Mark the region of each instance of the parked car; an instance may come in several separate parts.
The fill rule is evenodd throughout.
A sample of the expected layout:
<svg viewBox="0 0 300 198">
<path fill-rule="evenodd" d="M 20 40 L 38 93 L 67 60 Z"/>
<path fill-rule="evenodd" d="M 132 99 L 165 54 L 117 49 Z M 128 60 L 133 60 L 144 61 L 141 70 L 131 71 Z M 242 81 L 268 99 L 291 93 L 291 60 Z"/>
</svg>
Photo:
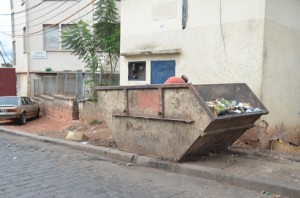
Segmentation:
<svg viewBox="0 0 300 198">
<path fill-rule="evenodd" d="M 22 125 L 26 123 L 27 118 L 39 117 L 40 111 L 40 107 L 32 102 L 29 97 L 8 96 L 2 96 L 4 97 L 0 97 L 0 120 L 6 120 L 10 119 L 19 121 L 17 122 Z"/>
</svg>

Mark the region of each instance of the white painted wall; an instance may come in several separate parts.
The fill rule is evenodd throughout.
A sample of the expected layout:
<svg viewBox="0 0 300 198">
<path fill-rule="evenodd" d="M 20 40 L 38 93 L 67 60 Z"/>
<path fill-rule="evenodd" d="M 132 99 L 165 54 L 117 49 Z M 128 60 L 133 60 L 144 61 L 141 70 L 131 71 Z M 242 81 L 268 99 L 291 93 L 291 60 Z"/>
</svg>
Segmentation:
<svg viewBox="0 0 300 198">
<path fill-rule="evenodd" d="M 189 0 L 188 13 L 188 20 L 186 29 L 182 31 L 181 22 L 182 0 L 170 0 L 166 1 L 154 0 L 150 1 L 144 0 L 126 0 L 121 2 L 122 16 L 121 37 L 121 52 L 129 52 L 145 50 L 164 50 L 180 48 L 183 53 L 176 55 L 157 55 L 149 56 L 121 57 L 121 75 L 120 84 L 124 85 L 133 84 L 150 84 L 150 60 L 176 60 L 176 75 L 186 74 L 192 83 L 196 84 L 205 83 L 224 83 L 245 82 L 253 89 L 256 94 L 261 95 L 262 62 L 265 2 L 260 0 L 229 0 L 223 1 L 220 9 L 220 0 Z M 146 81 L 128 81 L 128 62 L 146 60 L 147 62 L 147 77 Z"/>
<path fill-rule="evenodd" d="M 29 35 L 28 41 L 30 53 L 29 56 L 30 69 L 32 72 L 41 71 L 45 71 L 45 68 L 50 67 L 54 71 L 73 70 L 82 69 L 84 65 L 77 57 L 73 55 L 69 52 L 61 49 L 57 50 L 44 50 L 43 33 L 43 24 L 66 24 L 70 23 L 74 20 L 84 15 L 88 12 L 93 9 L 93 3 L 86 8 L 79 12 L 78 11 L 90 3 L 92 1 L 86 0 L 81 1 L 46 1 L 39 6 L 39 12 L 29 11 L 28 13 L 29 29 Z M 32 59 L 31 56 L 32 51 L 46 51 L 47 55 L 47 59 Z M 82 20 L 87 21 L 91 21 L 93 12 L 83 17 Z M 32 1 L 27 1 L 28 6 L 31 7 L 35 5 L 41 1 L 34 1 L 30 0 Z"/>
<path fill-rule="evenodd" d="M 28 87 L 24 85 L 27 85 L 27 77 L 26 73 L 20 73 L 18 74 L 17 75 L 17 95 L 20 96 L 26 96 L 27 94 L 27 89 Z"/>
<path fill-rule="evenodd" d="M 121 60 L 121 85 L 150 84 L 150 70 L 151 60 L 176 60 L 176 75 L 186 74 L 192 83 L 196 84 L 209 83 L 225 83 L 244 82 L 248 84 L 269 110 L 270 114 L 262 118 L 267 122 L 268 127 L 265 133 L 262 129 L 261 140 L 265 144 L 271 139 L 279 138 L 288 141 L 300 143 L 300 58 L 299 54 L 300 48 L 300 1 L 294 0 L 198 0 L 189 0 L 187 28 L 185 30 L 181 30 L 181 0 L 171 0 L 165 1 L 155 0 L 151 1 L 143 0 L 123 0 L 122 5 L 122 12 L 121 49 L 122 53 L 131 52 L 164 50 L 181 48 L 182 53 L 174 55 L 123 56 Z M 128 63 L 133 61 L 146 61 L 147 76 L 146 81 L 128 81 Z"/>
<path fill-rule="evenodd" d="M 298 104 L 300 104 L 300 28 L 300 11 L 300 1 L 294 0 L 266 0 L 266 17 L 264 49 L 264 72 L 262 86 L 262 99 L 264 103 L 270 110 L 270 114 L 264 117 L 269 125 L 267 132 L 268 139 L 274 139 L 279 138 L 287 141 L 291 141 L 300 144 L 300 108 Z"/>
<path fill-rule="evenodd" d="M 77 1 L 58 1 L 26 0 L 25 4 L 21 5 L 21 1 L 14 0 L 14 12 L 18 12 L 27 9 L 29 10 L 20 14 L 15 14 L 15 27 L 16 33 L 12 40 L 16 42 L 16 70 L 19 82 L 18 83 L 18 93 L 21 95 L 28 95 L 33 94 L 33 80 L 38 77 L 33 73 L 38 72 L 43 72 L 48 67 L 57 72 L 67 70 L 75 70 L 84 68 L 84 64 L 75 56 L 68 51 L 61 50 L 47 51 L 44 49 L 43 36 L 43 24 L 54 24 L 58 23 L 63 24 L 68 24 L 73 20 L 82 16 L 93 9 L 93 5 L 91 5 L 79 12 L 78 11 L 92 1 L 87 0 Z M 46 51 L 47 57 L 44 59 L 32 59 L 31 55 L 33 51 Z M 81 18 L 84 20 L 91 21 L 93 12 Z M 23 29 L 25 26 L 27 30 L 25 38 L 24 36 Z M 26 40 L 27 46 L 24 51 L 24 40 Z M 31 8 L 35 6 L 38 7 Z"/>
<path fill-rule="evenodd" d="M 15 23 L 14 21 L 15 27 L 15 37 L 12 38 L 12 41 L 15 42 L 16 50 L 16 65 L 14 65 L 16 68 L 16 72 L 17 74 L 21 72 L 27 72 L 27 66 L 26 57 L 26 53 L 24 53 L 23 36 L 23 29 L 26 25 L 25 14 L 24 9 L 25 11 L 25 5 L 23 5 L 22 6 L 21 1 L 15 0 L 13 2 L 13 7 L 12 11 L 19 14 L 14 14 Z"/>
<path fill-rule="evenodd" d="M 20 0 L 13 0 L 15 3 L 14 10 L 15 12 L 23 10 L 27 8 L 32 8 L 22 14 L 18 14 L 18 17 L 15 21 L 16 27 L 16 35 L 12 38 L 16 43 L 16 51 L 17 59 L 16 70 L 19 75 L 26 75 L 31 72 L 32 74 L 25 84 L 24 76 L 19 78 L 23 80 L 18 89 L 25 95 L 33 94 L 33 80 L 38 77 L 33 73 L 45 72 L 45 68 L 51 68 L 53 72 L 60 72 L 66 70 L 76 71 L 80 69 L 85 70 L 85 64 L 69 51 L 60 49 L 54 50 L 44 50 L 43 31 L 43 24 L 67 24 L 71 23 L 75 20 L 81 19 L 92 24 L 94 6 L 91 0 L 81 0 L 57 1 L 35 0 L 26 0 L 26 4 L 22 5 Z M 32 51 L 44 51 L 46 54 L 46 58 L 40 59 L 32 59 Z M 23 38 L 23 28 L 27 27 L 27 37 Z M 27 41 L 27 48 L 25 52 L 23 43 L 25 38 Z M 120 8 L 120 2 L 116 1 L 117 8 Z M 24 90 L 28 90 L 30 93 L 25 94 Z M 119 74 L 119 71 L 115 72 Z"/>
</svg>

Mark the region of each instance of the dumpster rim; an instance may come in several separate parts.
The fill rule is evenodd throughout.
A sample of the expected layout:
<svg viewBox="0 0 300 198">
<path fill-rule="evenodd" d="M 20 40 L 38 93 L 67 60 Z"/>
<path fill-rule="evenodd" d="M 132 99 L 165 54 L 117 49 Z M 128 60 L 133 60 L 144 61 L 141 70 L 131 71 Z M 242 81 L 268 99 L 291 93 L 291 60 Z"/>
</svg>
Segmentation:
<svg viewBox="0 0 300 198">
<path fill-rule="evenodd" d="M 261 101 L 252 90 L 246 83 L 223 83 L 205 84 L 194 84 L 196 85 L 210 85 L 214 86 L 221 85 L 244 85 L 249 89 L 252 94 L 252 97 L 258 101 L 259 101 L 262 111 L 244 113 L 238 114 L 229 115 L 219 116 L 214 115 L 206 103 L 198 92 L 196 88 L 193 84 L 189 83 L 189 88 L 195 96 L 199 102 L 200 104 L 212 120 L 213 120 L 232 119 L 238 117 L 250 116 L 255 115 L 261 115 L 259 116 L 265 115 L 269 113 L 268 109 L 265 107 Z"/>
<path fill-rule="evenodd" d="M 179 83 L 177 84 L 161 84 L 143 85 L 134 85 L 116 86 L 97 86 L 96 85 L 95 90 L 99 91 L 106 90 L 123 90 L 128 89 L 126 90 L 143 89 L 156 89 L 161 88 L 168 89 L 185 88 L 189 88 L 189 87 L 191 83 Z"/>
<path fill-rule="evenodd" d="M 208 84 L 210 83 L 202 84 L 183 83 L 180 83 L 176 84 L 160 84 L 142 85 L 138 85 L 106 86 L 97 86 L 95 89 L 98 91 L 120 90 L 124 90 L 157 89 L 173 89 L 188 88 L 192 93 L 198 101 L 200 105 L 205 111 L 208 115 L 210 117 L 211 121 L 217 120 L 228 119 L 232 119 L 238 117 L 250 116 L 257 115 L 265 115 L 269 113 L 268 109 L 265 107 L 261 101 L 252 90 L 246 83 L 216 83 Z M 260 103 L 262 111 L 253 112 L 237 114 L 230 115 L 218 116 L 214 115 L 206 103 L 203 99 L 203 98 L 198 92 L 196 88 L 197 85 L 203 85 L 203 86 L 207 85 L 211 86 L 224 85 L 242 85 L 247 87 L 252 94 L 252 98 L 253 97 Z"/>
</svg>

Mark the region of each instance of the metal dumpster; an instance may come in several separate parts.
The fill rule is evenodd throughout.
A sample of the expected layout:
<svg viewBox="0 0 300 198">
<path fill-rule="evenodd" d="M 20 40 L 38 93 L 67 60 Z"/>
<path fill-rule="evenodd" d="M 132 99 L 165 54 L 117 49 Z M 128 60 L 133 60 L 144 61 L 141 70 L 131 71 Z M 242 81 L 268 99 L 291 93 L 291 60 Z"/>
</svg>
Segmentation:
<svg viewBox="0 0 300 198">
<path fill-rule="evenodd" d="M 176 161 L 185 161 L 210 152 L 224 149 L 231 145 L 236 140 L 248 129 L 254 126 L 254 123 L 261 115 L 269 113 L 263 105 L 249 88 L 246 84 L 208 84 L 204 85 L 182 84 L 175 84 L 173 85 L 156 85 L 134 86 L 102 87 L 97 87 L 98 95 L 98 104 L 119 149 L 130 152 L 162 159 Z M 249 113 L 219 116 L 215 116 L 205 102 L 220 97 L 247 102 L 261 109 L 261 111 Z"/>
</svg>

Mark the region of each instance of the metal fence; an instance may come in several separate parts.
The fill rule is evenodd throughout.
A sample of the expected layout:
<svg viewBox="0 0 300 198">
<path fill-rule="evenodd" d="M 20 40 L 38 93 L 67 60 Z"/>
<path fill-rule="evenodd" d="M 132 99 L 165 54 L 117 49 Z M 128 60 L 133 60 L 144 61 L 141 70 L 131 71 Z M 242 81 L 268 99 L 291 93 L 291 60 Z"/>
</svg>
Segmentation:
<svg viewBox="0 0 300 198">
<path fill-rule="evenodd" d="M 56 77 L 57 83 L 57 91 L 56 93 L 60 95 L 72 96 L 76 96 L 77 94 L 76 90 L 77 90 L 76 74 L 74 73 L 58 73 Z"/>
<path fill-rule="evenodd" d="M 57 81 L 55 76 L 44 76 L 43 79 L 43 87 L 42 91 L 43 89 L 43 94 L 46 95 L 52 95 L 57 93 Z"/>
<path fill-rule="evenodd" d="M 71 96 L 81 98 L 89 97 L 91 92 L 89 89 L 88 81 L 92 77 L 88 74 L 82 73 L 82 71 L 75 72 L 62 72 L 52 75 L 45 75 L 41 76 L 41 79 L 34 79 L 34 96 L 47 95 L 52 96 L 56 94 L 60 95 Z M 96 75 L 96 85 L 107 85 L 109 76 L 108 74 L 100 75 L 100 73 Z M 119 85 L 119 74 L 114 74 L 113 77 L 111 85 Z"/>
</svg>

